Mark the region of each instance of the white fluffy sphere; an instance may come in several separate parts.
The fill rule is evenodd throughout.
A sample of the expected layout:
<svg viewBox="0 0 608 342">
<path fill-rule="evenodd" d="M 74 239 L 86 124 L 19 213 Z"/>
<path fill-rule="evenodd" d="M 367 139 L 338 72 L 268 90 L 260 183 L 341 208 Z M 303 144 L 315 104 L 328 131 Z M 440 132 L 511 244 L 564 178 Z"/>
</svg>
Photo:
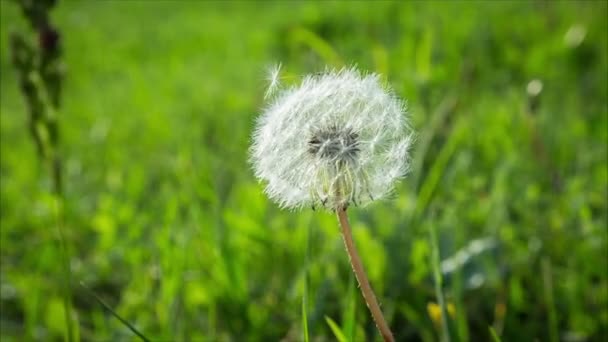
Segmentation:
<svg viewBox="0 0 608 342">
<path fill-rule="evenodd" d="M 304 206 L 323 207 L 333 210 L 351 205 L 365 205 L 374 200 L 381 199 L 391 192 L 396 181 L 407 173 L 409 162 L 408 154 L 412 134 L 408 124 L 404 103 L 394 96 L 392 91 L 382 86 L 377 74 L 363 75 L 353 68 L 306 76 L 299 86 L 278 90 L 272 101 L 258 119 L 251 149 L 251 160 L 256 176 L 266 184 L 266 194 L 284 208 L 300 208 Z"/>
</svg>

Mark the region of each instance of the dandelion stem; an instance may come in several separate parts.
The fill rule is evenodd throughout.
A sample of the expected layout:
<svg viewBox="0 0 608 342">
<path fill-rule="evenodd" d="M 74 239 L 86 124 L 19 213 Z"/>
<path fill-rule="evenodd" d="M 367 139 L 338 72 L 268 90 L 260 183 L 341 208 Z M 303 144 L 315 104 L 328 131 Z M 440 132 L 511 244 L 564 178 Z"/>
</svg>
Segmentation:
<svg viewBox="0 0 608 342">
<path fill-rule="evenodd" d="M 362 294 L 371 313 L 373 319 L 385 342 L 394 342 L 394 338 L 385 320 L 375 295 L 370 285 L 365 271 L 353 241 L 351 230 L 345 208 L 340 208 L 336 210 L 340 224 L 343 240 L 355 275 L 360 287 Z"/>
</svg>

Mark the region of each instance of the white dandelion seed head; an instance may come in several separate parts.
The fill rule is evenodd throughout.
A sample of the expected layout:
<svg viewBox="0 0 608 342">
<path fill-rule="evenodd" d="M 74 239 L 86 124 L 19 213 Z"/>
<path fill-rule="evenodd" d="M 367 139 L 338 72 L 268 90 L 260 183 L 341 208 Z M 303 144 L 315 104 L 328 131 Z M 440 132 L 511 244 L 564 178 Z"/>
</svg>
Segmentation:
<svg viewBox="0 0 608 342">
<path fill-rule="evenodd" d="M 353 68 L 338 70 L 329 70 L 321 74 L 306 76 L 299 86 L 280 90 L 258 119 L 250 152 L 255 175 L 266 184 L 266 194 L 282 207 L 297 209 L 305 206 L 322 207 L 333 210 L 351 205 L 366 205 L 372 201 L 386 197 L 393 189 L 395 182 L 407 173 L 409 164 L 408 156 L 413 134 L 407 122 L 405 104 L 395 96 L 391 90 L 383 87 L 377 74 L 363 75 Z"/>
</svg>

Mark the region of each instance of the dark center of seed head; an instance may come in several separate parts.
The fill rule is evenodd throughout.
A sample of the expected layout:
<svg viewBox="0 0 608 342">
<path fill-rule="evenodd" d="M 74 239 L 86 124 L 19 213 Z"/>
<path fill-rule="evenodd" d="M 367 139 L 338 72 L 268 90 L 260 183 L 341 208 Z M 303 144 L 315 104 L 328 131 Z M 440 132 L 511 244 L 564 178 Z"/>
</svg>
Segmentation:
<svg viewBox="0 0 608 342">
<path fill-rule="evenodd" d="M 354 160 L 360 150 L 358 144 L 359 135 L 356 133 L 349 129 L 340 129 L 336 127 L 331 127 L 331 128 L 315 131 L 308 142 L 308 152 L 323 159 L 336 160 L 334 159 L 345 160 Z"/>
</svg>

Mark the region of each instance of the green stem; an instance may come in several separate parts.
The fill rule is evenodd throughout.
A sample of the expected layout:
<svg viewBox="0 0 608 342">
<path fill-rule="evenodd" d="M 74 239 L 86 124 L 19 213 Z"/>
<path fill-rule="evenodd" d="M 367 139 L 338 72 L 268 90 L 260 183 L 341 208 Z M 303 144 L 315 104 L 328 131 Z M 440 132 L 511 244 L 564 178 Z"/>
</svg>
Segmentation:
<svg viewBox="0 0 608 342">
<path fill-rule="evenodd" d="M 306 240 L 305 263 L 304 285 L 302 301 L 302 314 L 303 334 L 303 338 L 305 342 L 309 342 L 308 314 L 308 303 L 309 281 L 310 253 L 311 241 L 312 230 L 309 222 L 307 229 Z"/>
<path fill-rule="evenodd" d="M 552 267 L 550 259 L 548 257 L 544 257 L 541 261 L 542 274 L 544 291 L 545 295 L 545 301 L 548 313 L 548 324 L 550 341 L 555 342 L 559 341 L 559 334 L 557 312 L 556 314 L 553 289 L 552 272 Z"/>
<path fill-rule="evenodd" d="M 431 224 L 429 228 L 430 241 L 432 250 L 432 262 L 436 296 L 441 310 L 441 342 L 450 342 L 450 336 L 448 320 L 448 315 L 443 292 L 443 281 L 440 263 L 440 255 L 438 246 L 437 237 L 434 226 Z"/>
<path fill-rule="evenodd" d="M 55 192 L 53 201 L 55 209 L 57 230 L 61 257 L 62 259 L 62 268 L 63 278 L 62 282 L 63 294 L 64 312 L 66 323 L 66 340 L 70 342 L 74 339 L 72 315 L 72 274 L 70 264 L 69 252 L 67 248 L 66 238 L 63 229 L 63 211 L 61 198 L 61 194 Z"/>
<path fill-rule="evenodd" d="M 140 338 L 143 342 L 149 342 L 150 340 L 146 337 L 130 323 L 113 310 L 111 306 L 109 305 L 100 297 L 92 290 L 83 283 L 81 281 L 80 285 L 92 295 L 97 302 L 101 305 L 113 316 L 117 319 L 123 324 L 132 332 Z"/>
</svg>

